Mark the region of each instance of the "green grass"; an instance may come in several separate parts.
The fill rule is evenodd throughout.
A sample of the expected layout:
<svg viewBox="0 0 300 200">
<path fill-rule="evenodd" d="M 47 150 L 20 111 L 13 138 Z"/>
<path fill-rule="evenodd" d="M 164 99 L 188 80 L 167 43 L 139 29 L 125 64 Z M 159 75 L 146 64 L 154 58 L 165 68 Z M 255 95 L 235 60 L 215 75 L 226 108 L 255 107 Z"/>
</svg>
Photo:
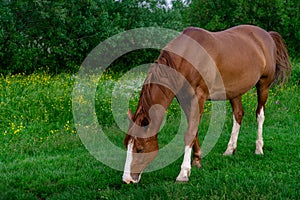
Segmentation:
<svg viewBox="0 0 300 200">
<path fill-rule="evenodd" d="M 282 88 L 272 88 L 267 105 L 266 118 L 264 128 L 264 156 L 254 155 L 257 126 L 255 118 L 256 100 L 255 90 L 251 90 L 243 98 L 243 103 L 245 110 L 245 115 L 240 133 L 237 152 L 233 157 L 223 157 L 222 154 L 225 150 L 229 139 L 232 123 L 231 110 L 228 103 L 226 121 L 221 135 L 216 146 L 202 161 L 203 169 L 192 169 L 190 182 L 185 184 L 174 182 L 180 170 L 181 158 L 163 169 L 142 175 L 141 183 L 134 185 L 124 185 L 121 180 L 122 172 L 114 170 L 95 159 L 85 148 L 75 130 L 72 112 L 72 90 L 74 86 L 74 76 L 66 74 L 51 76 L 47 74 L 39 73 L 28 76 L 18 75 L 0 78 L 0 184 L 0 199 L 298 199 L 300 195 L 300 135 L 299 126 L 300 118 L 299 63 L 294 63 L 294 74 L 291 83 Z M 124 148 L 122 143 L 124 135 L 113 122 L 110 105 L 111 101 L 110 94 L 114 83 L 112 76 L 108 75 L 99 83 L 96 96 L 97 115 L 106 135 L 117 145 Z M 178 126 L 176 121 L 179 111 L 178 105 L 173 102 L 165 126 L 159 136 L 161 147 L 172 139 Z M 200 126 L 200 134 L 201 142 L 205 135 L 210 118 L 210 103 L 207 103 L 205 113 Z M 134 109 L 138 96 L 137 90 L 130 100 L 130 107 Z"/>
</svg>

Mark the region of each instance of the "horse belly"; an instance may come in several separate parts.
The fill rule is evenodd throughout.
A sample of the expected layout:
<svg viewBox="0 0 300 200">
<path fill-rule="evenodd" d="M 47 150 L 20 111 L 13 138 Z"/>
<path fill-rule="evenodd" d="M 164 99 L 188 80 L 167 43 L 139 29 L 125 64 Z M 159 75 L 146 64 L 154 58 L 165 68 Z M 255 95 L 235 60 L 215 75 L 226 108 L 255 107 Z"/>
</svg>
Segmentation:
<svg viewBox="0 0 300 200">
<path fill-rule="evenodd" d="M 235 41 L 223 42 L 223 49 L 219 49 L 221 53 L 220 53 L 214 58 L 217 67 L 222 78 L 223 83 L 225 88 L 226 94 L 227 99 L 231 99 L 238 96 L 242 95 L 255 86 L 261 77 L 264 71 L 266 65 L 266 61 L 262 50 L 256 43 L 249 39 L 241 38 L 238 37 L 233 40 Z"/>
<path fill-rule="evenodd" d="M 259 80 L 261 76 L 261 70 L 262 66 L 260 64 L 253 62 L 253 65 L 246 65 L 242 63 L 238 65 L 234 65 L 229 67 L 226 67 L 226 70 L 224 70 L 220 71 L 222 79 L 226 93 L 226 97 L 227 99 L 231 99 L 241 95 L 245 93 L 255 86 Z"/>
</svg>

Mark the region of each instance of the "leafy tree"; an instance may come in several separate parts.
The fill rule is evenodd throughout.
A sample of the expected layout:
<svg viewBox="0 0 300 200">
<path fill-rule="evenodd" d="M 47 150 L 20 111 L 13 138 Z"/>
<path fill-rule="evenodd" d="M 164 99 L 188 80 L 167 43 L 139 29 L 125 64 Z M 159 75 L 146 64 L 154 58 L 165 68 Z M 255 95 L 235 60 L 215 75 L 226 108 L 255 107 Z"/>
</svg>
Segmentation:
<svg viewBox="0 0 300 200">
<path fill-rule="evenodd" d="M 291 54 L 300 56 L 300 22 L 299 17 L 300 4 L 298 0 L 254 0 L 250 1 L 244 0 L 230 0 L 226 1 L 218 0 L 213 1 L 195 0 L 184 1 L 178 0 L 172 0 L 172 6 L 167 6 L 166 0 L 75 0 L 64 1 L 60 0 L 55 1 L 47 0 L 2 0 L 0 4 L 0 73 L 4 74 L 17 73 L 30 73 L 38 69 L 47 70 L 53 73 L 64 71 L 75 72 L 89 52 L 101 42 L 115 34 L 134 28 L 154 26 L 169 28 L 181 31 L 185 26 L 198 26 L 213 31 L 222 30 L 240 24 L 254 24 L 266 29 L 278 31 L 283 36 L 287 43 Z M 155 50 L 143 50 L 130 53 L 113 62 L 112 70 L 127 70 L 135 65 L 147 62 L 152 62 L 157 56 L 159 52 Z"/>
<path fill-rule="evenodd" d="M 172 16 L 172 11 L 167 9 L 165 0 L 161 0 L 157 1 L 153 0 L 121 0 L 117 1 L 113 0 L 71 0 L 67 1 L 35 0 L 18 0 L 8 1 L 9 0 L 0 2 L 1 19 L 0 17 L 0 73 L 6 74 L 23 72 L 30 73 L 40 68 L 47 69 L 52 72 L 69 71 L 73 72 L 76 71 L 76 66 L 80 65 L 89 52 L 102 41 L 115 34 L 134 28 L 152 26 L 159 26 L 176 29 L 181 28 L 180 17 L 178 13 Z M 131 60 L 138 60 L 142 63 L 141 58 L 146 57 L 153 57 L 153 53 L 151 50 L 146 56 L 142 56 L 137 53 L 133 56 Z"/>
</svg>

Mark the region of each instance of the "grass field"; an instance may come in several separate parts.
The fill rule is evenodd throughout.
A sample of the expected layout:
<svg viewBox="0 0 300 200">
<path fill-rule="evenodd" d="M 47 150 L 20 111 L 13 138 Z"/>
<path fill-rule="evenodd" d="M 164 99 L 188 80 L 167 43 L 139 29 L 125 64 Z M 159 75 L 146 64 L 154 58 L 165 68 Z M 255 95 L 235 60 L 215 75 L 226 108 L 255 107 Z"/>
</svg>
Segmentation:
<svg viewBox="0 0 300 200">
<path fill-rule="evenodd" d="M 82 143 L 75 129 L 72 112 L 72 92 L 74 85 L 74 75 L 64 74 L 52 76 L 46 73 L 37 73 L 30 75 L 16 75 L 0 78 L 0 184 L 0 199 L 300 199 L 300 101 L 299 80 L 300 64 L 294 63 L 294 74 L 290 83 L 281 88 L 277 87 L 271 89 L 267 106 L 264 130 L 264 156 L 258 156 L 254 154 L 257 127 L 254 110 L 256 109 L 256 92 L 252 90 L 244 96 L 243 103 L 245 110 L 245 115 L 240 133 L 237 152 L 233 157 L 223 157 L 222 154 L 225 150 L 230 136 L 232 121 L 230 106 L 227 105 L 228 112 L 222 134 L 213 150 L 202 160 L 203 167 L 199 169 L 192 169 L 190 182 L 184 184 L 174 182 L 180 170 L 181 158 L 163 169 L 142 175 L 141 183 L 133 185 L 126 185 L 121 182 L 122 173 L 102 164 L 90 154 Z M 99 122 L 112 142 L 123 148 L 122 144 L 124 133 L 115 125 L 110 111 L 111 99 L 109 95 L 115 82 L 110 74 L 99 82 L 96 97 L 96 110 Z M 176 131 L 176 117 L 179 110 L 178 106 L 175 102 L 169 111 L 169 115 L 166 126 L 159 135 L 161 147 L 173 138 L 172 132 Z M 210 117 L 210 103 L 207 103 L 203 119 L 199 129 L 201 142 L 205 135 Z M 136 104 L 138 93 L 131 98 L 131 108 Z"/>
</svg>

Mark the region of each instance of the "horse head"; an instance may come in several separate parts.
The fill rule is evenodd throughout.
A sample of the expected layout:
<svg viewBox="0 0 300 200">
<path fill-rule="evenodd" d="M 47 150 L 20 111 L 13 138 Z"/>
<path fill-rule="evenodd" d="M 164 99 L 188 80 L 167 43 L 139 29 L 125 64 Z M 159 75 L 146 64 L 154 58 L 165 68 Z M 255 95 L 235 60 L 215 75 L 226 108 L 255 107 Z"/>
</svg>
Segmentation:
<svg viewBox="0 0 300 200">
<path fill-rule="evenodd" d="M 141 174 L 146 167 L 154 160 L 158 153 L 158 141 L 157 136 L 167 108 L 175 95 L 174 88 L 173 91 L 171 85 L 177 85 L 172 82 L 179 82 L 179 79 L 174 78 L 171 83 L 165 83 L 169 75 L 175 73 L 170 67 L 166 67 L 166 62 L 161 55 L 160 62 L 161 63 L 155 62 L 151 67 L 142 89 L 137 109 L 134 116 L 129 109 L 128 116 L 130 123 L 124 142 L 127 149 L 127 154 L 123 177 L 123 181 L 128 184 L 132 182 L 136 183 L 140 181 Z"/>
<path fill-rule="evenodd" d="M 140 181 L 141 175 L 144 170 L 156 157 L 159 149 L 157 136 L 165 111 L 161 106 L 153 105 L 149 112 L 150 113 L 149 118 L 141 112 L 133 115 L 129 109 L 128 116 L 130 123 L 128 131 L 124 140 L 124 143 L 127 149 L 127 153 L 123 176 L 122 178 L 124 182 L 128 184 L 132 182 L 137 183 Z"/>
</svg>

